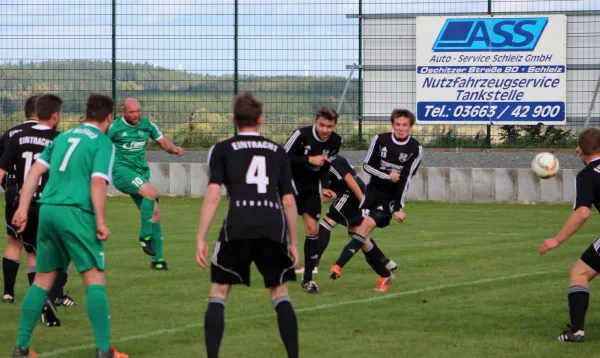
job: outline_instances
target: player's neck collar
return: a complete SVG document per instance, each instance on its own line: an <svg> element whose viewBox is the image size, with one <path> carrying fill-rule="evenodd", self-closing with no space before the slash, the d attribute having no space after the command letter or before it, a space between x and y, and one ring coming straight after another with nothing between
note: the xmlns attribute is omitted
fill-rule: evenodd
<svg viewBox="0 0 600 358"><path fill-rule="evenodd" d="M34 126L31 128L38 130L51 130L52 128L46 125L40 124Z"/></svg>
<svg viewBox="0 0 600 358"><path fill-rule="evenodd" d="M589 161L587 165L591 165L593 163L598 161L599 159L600 161L600 157L596 157L598 158L595 158Z"/></svg>
<svg viewBox="0 0 600 358"><path fill-rule="evenodd" d="M94 124L87 122L82 125L86 126L93 127L99 130L100 130L100 128Z"/></svg>
<svg viewBox="0 0 600 358"><path fill-rule="evenodd" d="M260 136L261 135L257 132L239 132L238 135L256 136Z"/></svg>
<svg viewBox="0 0 600 358"><path fill-rule="evenodd" d="M312 132L315 139L319 142L323 143L327 141L329 139L325 140L322 140L318 135L316 130L316 126L314 124L312 127Z"/></svg>
<svg viewBox="0 0 600 358"><path fill-rule="evenodd" d="M31 120L27 120L22 123L38 123L38 122L37 120L29 119Z"/></svg>
<svg viewBox="0 0 600 358"><path fill-rule="evenodd" d="M391 133L391 137L394 143L400 145L405 145L409 142L410 138L410 136L409 136L403 141L398 140L395 136L393 132Z"/></svg>
<svg viewBox="0 0 600 358"><path fill-rule="evenodd" d="M124 117L121 117L122 122L127 126L133 128L138 127L136 126L140 124L139 123L135 125L133 125L126 121Z"/></svg>

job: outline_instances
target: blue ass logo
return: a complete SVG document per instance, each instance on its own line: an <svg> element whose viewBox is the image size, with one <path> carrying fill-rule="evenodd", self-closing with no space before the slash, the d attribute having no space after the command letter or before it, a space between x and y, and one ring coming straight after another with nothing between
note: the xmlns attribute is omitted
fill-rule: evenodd
<svg viewBox="0 0 600 358"><path fill-rule="evenodd" d="M455 51L466 52L499 51L533 51L537 44L548 22L548 17L534 17L530 18L459 18L447 19L437 38L432 50L436 52L451 52Z"/></svg>

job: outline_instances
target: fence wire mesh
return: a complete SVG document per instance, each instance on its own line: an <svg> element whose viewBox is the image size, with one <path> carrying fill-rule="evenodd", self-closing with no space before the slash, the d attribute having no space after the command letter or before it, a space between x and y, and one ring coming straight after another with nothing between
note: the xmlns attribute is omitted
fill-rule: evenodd
<svg viewBox="0 0 600 358"><path fill-rule="evenodd" d="M487 1L449 0L408 1L398 0L246 0L228 1L206 0L59 0L51 2L40 0L0 0L0 129L4 131L24 119L22 108L28 95L53 92L65 100L60 128L64 130L77 124L83 119L86 99L91 91L110 95L119 103L131 96L140 100L145 115L153 120L177 144L190 148L205 148L235 133L231 122L233 97L237 92L250 91L265 102L264 133L282 144L295 127L311 124L317 107L327 105L339 110L341 116L337 130L345 139L346 147L364 147L373 134L390 129L387 114L396 106L415 110L415 54L416 48L415 19L416 15L521 14L564 13L568 15L567 125L554 128L472 125L416 125L414 133L427 147L528 147L573 146L573 137L584 125L600 71L600 4L592 1L506 0ZM590 125L599 125L598 109L593 109L590 118Z"/></svg>

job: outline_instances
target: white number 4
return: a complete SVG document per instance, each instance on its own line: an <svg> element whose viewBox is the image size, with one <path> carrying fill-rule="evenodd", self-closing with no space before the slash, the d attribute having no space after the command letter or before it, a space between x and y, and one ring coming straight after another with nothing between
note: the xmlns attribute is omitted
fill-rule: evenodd
<svg viewBox="0 0 600 358"><path fill-rule="evenodd" d="M266 174L266 158L263 156L253 156L252 160L248 168L246 175L246 184L253 184L257 185L257 192L263 194L267 193L267 186L269 183L269 179Z"/></svg>

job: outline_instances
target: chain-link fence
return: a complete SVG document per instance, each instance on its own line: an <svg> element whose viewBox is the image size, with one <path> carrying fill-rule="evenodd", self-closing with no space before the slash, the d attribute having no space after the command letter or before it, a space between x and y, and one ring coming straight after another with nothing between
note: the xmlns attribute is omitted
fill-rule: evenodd
<svg viewBox="0 0 600 358"><path fill-rule="evenodd" d="M393 108L404 107L416 111L416 17L428 15L489 15L562 13L567 15L567 86L566 90L567 124L560 126L527 126L523 127L479 124L417 124L413 133L428 147L551 146L573 146L573 137L588 119L593 126L599 123L598 110L588 111L600 70L600 30L599 3L592 1L492 1L314 0L248 0L226 1L202 0L59 0L51 2L39 0L0 0L0 117L3 131L23 120L22 106L29 95L50 92L60 95L65 101L60 130L70 127L82 121L87 96L91 91L111 95L118 103L129 96L138 98L142 104L144 113L178 144L194 148L206 147L235 133L230 119L233 95L249 90L266 103L263 133L282 143L296 127L311 124L317 107L329 104L342 115L337 130L343 136L347 147L363 147L375 133L389 130L388 114Z"/></svg>

